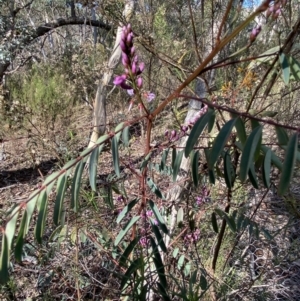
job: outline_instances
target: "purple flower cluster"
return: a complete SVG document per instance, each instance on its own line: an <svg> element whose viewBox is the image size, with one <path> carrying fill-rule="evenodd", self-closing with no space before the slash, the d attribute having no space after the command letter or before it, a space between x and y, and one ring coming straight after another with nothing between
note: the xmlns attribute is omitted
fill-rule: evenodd
<svg viewBox="0 0 300 301"><path fill-rule="evenodd" d="M256 39L256 38L259 34L261 31L261 25L258 26L252 29L250 36L250 43L253 43Z"/></svg>
<svg viewBox="0 0 300 301"><path fill-rule="evenodd" d="M143 80L141 76L140 76L144 69L146 65L142 62L138 63L138 57L135 52L135 48L133 45L133 34L130 23L129 25L123 27L120 44L120 47L122 51L122 63L125 68L124 74L115 77L113 83L119 86L124 89L128 90L132 90L131 92L133 95L136 88L140 89L143 85Z"/></svg>
<svg viewBox="0 0 300 301"><path fill-rule="evenodd" d="M199 229L195 229L194 231L189 234L185 235L184 240L185 244L187 245L192 243L196 243L200 238L200 231Z"/></svg>
<svg viewBox="0 0 300 301"><path fill-rule="evenodd" d="M210 192L205 185L204 187L203 185L202 190L200 195L196 197L195 202L196 205L199 206L209 199Z"/></svg>
<svg viewBox="0 0 300 301"><path fill-rule="evenodd" d="M203 108L202 108L197 112L193 118L188 121L188 124L191 126L195 124L199 118L205 114L208 110L208 106L206 105L204 105Z"/></svg>
<svg viewBox="0 0 300 301"><path fill-rule="evenodd" d="M270 6L266 12L266 18L269 18L271 16L274 20L277 19L282 12L282 8L286 5L287 1L288 0L279 0L272 6Z"/></svg>

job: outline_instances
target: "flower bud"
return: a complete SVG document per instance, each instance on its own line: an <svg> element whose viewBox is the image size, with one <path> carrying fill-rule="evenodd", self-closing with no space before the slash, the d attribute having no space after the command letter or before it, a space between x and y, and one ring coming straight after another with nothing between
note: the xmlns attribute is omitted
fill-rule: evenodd
<svg viewBox="0 0 300 301"><path fill-rule="evenodd" d="M131 25L132 24L128 23L127 26L128 33L132 32Z"/></svg>
<svg viewBox="0 0 300 301"><path fill-rule="evenodd" d="M127 47L125 42L123 42L125 41L121 39L120 43L120 47L122 51L123 52L127 53Z"/></svg>
<svg viewBox="0 0 300 301"><path fill-rule="evenodd" d="M137 74L137 71L136 62L133 61L131 68L132 74L135 75Z"/></svg>
<svg viewBox="0 0 300 301"><path fill-rule="evenodd" d="M134 56L135 52L135 47L134 46L132 47L131 48L130 52L131 56Z"/></svg>
<svg viewBox="0 0 300 301"><path fill-rule="evenodd" d="M174 130L171 131L170 139L173 140L174 140L174 139L176 136L176 131Z"/></svg>
<svg viewBox="0 0 300 301"><path fill-rule="evenodd" d="M141 73L144 71L145 67L144 61L143 63L142 61L139 65L139 69Z"/></svg>
<svg viewBox="0 0 300 301"><path fill-rule="evenodd" d="M130 47L132 47L133 43L133 33L132 32L128 34L126 40L127 45Z"/></svg>
<svg viewBox="0 0 300 301"><path fill-rule="evenodd" d="M115 86L116 85L122 85L120 84L126 81L126 75L124 74L120 76L116 76L113 82Z"/></svg>
<svg viewBox="0 0 300 301"><path fill-rule="evenodd" d="M258 26L257 27L252 29L252 31L250 35L250 41L251 43L255 41L256 37L257 37L261 30L261 26L260 25Z"/></svg>
<svg viewBox="0 0 300 301"><path fill-rule="evenodd" d="M143 82L143 80L140 76L139 78L138 76L137 80L136 84L137 82L137 87L140 88L142 88Z"/></svg>
<svg viewBox="0 0 300 301"><path fill-rule="evenodd" d="M276 10L273 15L273 19L277 19L281 13L281 9L280 8Z"/></svg>
<svg viewBox="0 0 300 301"><path fill-rule="evenodd" d="M128 57L126 53L122 52L122 63L126 68L128 66L130 62Z"/></svg>

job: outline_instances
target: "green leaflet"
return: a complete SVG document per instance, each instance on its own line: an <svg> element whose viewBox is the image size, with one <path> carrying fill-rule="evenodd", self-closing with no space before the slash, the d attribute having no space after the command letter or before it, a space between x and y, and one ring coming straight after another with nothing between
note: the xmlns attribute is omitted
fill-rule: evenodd
<svg viewBox="0 0 300 301"><path fill-rule="evenodd" d="M199 182L199 170L198 172L199 166L199 160L200 154L198 149L196 152L191 152L192 157L191 160L192 177L195 187L197 187Z"/></svg>
<svg viewBox="0 0 300 301"><path fill-rule="evenodd" d="M112 154L114 169L117 176L118 177L120 177L120 169L119 160L118 143L118 139L116 136L112 138L111 146L112 148Z"/></svg>
<svg viewBox="0 0 300 301"><path fill-rule="evenodd" d="M129 213L134 206L138 203L139 199L135 199L131 201L126 205L118 216L117 220L115 221L118 223L120 223L123 218Z"/></svg>
<svg viewBox="0 0 300 301"><path fill-rule="evenodd" d="M118 124L115 129L115 134L116 132L115 136L118 143L120 138L120 137L122 133L122 131L121 131L123 128L125 124L125 122L121 122L123 123Z"/></svg>
<svg viewBox="0 0 300 301"><path fill-rule="evenodd" d="M150 207L154 214L162 230L165 234L168 234L168 230L164 219L161 215L159 210L156 205L152 200L148 200L150 201L148 202Z"/></svg>
<svg viewBox="0 0 300 301"><path fill-rule="evenodd" d="M278 156L271 150L271 161L281 172L282 170L282 163ZM269 148L263 145L262 144L261 148L264 153L265 155L269 149L270 150Z"/></svg>
<svg viewBox="0 0 300 301"><path fill-rule="evenodd" d="M129 133L129 126L127 126L123 129L122 134L122 141L125 147L129 147L130 134Z"/></svg>
<svg viewBox="0 0 300 301"><path fill-rule="evenodd" d="M254 156L254 161L256 162L258 159L260 155L261 145L262 141L262 137L261 135L255 151ZM251 127L253 131L255 128L260 126L259 122L256 120L251 119Z"/></svg>
<svg viewBox="0 0 300 301"><path fill-rule="evenodd" d="M292 75L291 78L295 79L296 81L300 81L300 64L296 59L291 56L289 56L289 63Z"/></svg>
<svg viewBox="0 0 300 301"><path fill-rule="evenodd" d="M279 184L279 188L278 189L279 195L283 195L287 191L293 172L296 160L298 149L298 135L296 132L290 139L285 153L285 157L283 165L283 168Z"/></svg>
<svg viewBox="0 0 300 301"><path fill-rule="evenodd" d="M103 143L100 147L96 147L92 152L90 156L89 166L89 177L90 185L93 191L96 191L96 186L97 172L98 158L101 151L103 147Z"/></svg>
<svg viewBox="0 0 300 301"><path fill-rule="evenodd" d="M282 146L287 145L289 141L289 138L287 133L285 129L281 127L277 126L275 126L276 133L279 145Z"/></svg>
<svg viewBox="0 0 300 301"><path fill-rule="evenodd" d="M131 228L140 218L140 216L134 216L123 228L119 233L116 238L114 244L116 247L119 243L124 237Z"/></svg>
<svg viewBox="0 0 300 301"><path fill-rule="evenodd" d="M0 260L0 284L4 284L8 282L9 278L8 270L9 266L9 258L10 254L9 250L9 246L6 235L3 235L2 240L2 244Z"/></svg>
<svg viewBox="0 0 300 301"><path fill-rule="evenodd" d="M177 223L178 227L182 227L183 225L183 220L184 212L182 207L181 206L178 210L177 215Z"/></svg>
<svg viewBox="0 0 300 301"><path fill-rule="evenodd" d="M164 200L165 200L164 196L163 195L159 189L156 185L152 180L153 179L149 178L147 180L147 184L150 188L152 192L154 192L156 196Z"/></svg>
<svg viewBox="0 0 300 301"><path fill-rule="evenodd" d="M218 227L218 225L216 215L214 211L211 216L211 220L213 228L213 230L217 233L219 232Z"/></svg>
<svg viewBox="0 0 300 301"><path fill-rule="evenodd" d="M253 162L254 156L256 149L261 137L262 131L262 126L257 126L252 132L247 139L242 153L240 167L240 179L242 183L246 180L248 172L250 167Z"/></svg>
<svg viewBox="0 0 300 301"><path fill-rule="evenodd" d="M153 253L154 255L153 259L156 269L161 285L165 288L167 288L167 281L166 279L164 266L157 246L152 236L149 237L149 238L152 248Z"/></svg>
<svg viewBox="0 0 300 301"><path fill-rule="evenodd" d="M208 164L210 169L214 169L213 168L217 160L224 148L224 147L228 140L232 130L233 126L235 125L236 119L232 119L226 123L220 131L218 135L215 139L211 150L209 153L209 157Z"/></svg>
<svg viewBox="0 0 300 301"><path fill-rule="evenodd" d="M82 161L80 161L77 165L75 169L71 190L71 208L75 211L73 212L78 212L79 208L79 195L81 184L82 175L84 167L84 162Z"/></svg>
<svg viewBox="0 0 300 301"><path fill-rule="evenodd" d="M131 274L134 273L140 266L142 258L140 257L135 260L134 260L130 266L127 270L122 278L120 288L121 290L121 292L126 284L130 279Z"/></svg>
<svg viewBox="0 0 300 301"><path fill-rule="evenodd" d="M253 163L251 164L250 165L248 173L249 179L252 185L255 189L259 189L259 186L257 178L255 171L255 167Z"/></svg>
<svg viewBox="0 0 300 301"><path fill-rule="evenodd" d="M25 210L20 224L19 231L16 241L14 253L15 253L15 257L17 261L21 262L22 258L22 254L24 241L26 224L27 218L27 213Z"/></svg>
<svg viewBox="0 0 300 301"><path fill-rule="evenodd" d="M282 72L282 76L285 84L287 85L289 84L290 74L290 69L289 62L287 57L284 53L280 53L279 58L279 60Z"/></svg>
<svg viewBox="0 0 300 301"><path fill-rule="evenodd" d="M120 258L119 263L121 266L125 266L125 264L129 256L138 242L139 242L140 238L139 236L138 236L134 238L128 245Z"/></svg>
<svg viewBox="0 0 300 301"><path fill-rule="evenodd" d="M262 170L262 174L263 182L266 188L269 188L270 186L270 181L271 163L271 151L270 149L266 152L266 156L265 154Z"/></svg>
<svg viewBox="0 0 300 301"><path fill-rule="evenodd" d="M230 189L234 188L233 187L234 182L235 178L233 166L231 160L230 154L229 151L227 151L224 156L224 176L227 188Z"/></svg>
<svg viewBox="0 0 300 301"><path fill-rule="evenodd" d="M194 147L199 137L203 131L207 124L210 120L212 116L214 111L212 110L208 110L208 112L198 119L191 131L188 139L186 144L185 151L185 157L187 158Z"/></svg>
<svg viewBox="0 0 300 301"><path fill-rule="evenodd" d="M183 155L183 150L181 151L179 151L176 157L173 168L173 181L175 182L177 178L178 173L180 169L182 159Z"/></svg>
<svg viewBox="0 0 300 301"><path fill-rule="evenodd" d="M152 230L155 235L157 242L160 247L162 251L166 253L167 251L167 249L163 239L163 237L160 232L158 227L151 221Z"/></svg>
<svg viewBox="0 0 300 301"><path fill-rule="evenodd" d="M169 147L167 150L166 148L163 152L161 161L160 166L160 170L164 170L164 168L165 168L168 155L169 151Z"/></svg>
<svg viewBox="0 0 300 301"><path fill-rule="evenodd" d="M35 229L35 237L38 243L42 244L42 234L43 236L46 221L47 213L47 208L48 200L46 192L44 195L43 193L40 202L38 215L36 224Z"/></svg>
<svg viewBox="0 0 300 301"><path fill-rule="evenodd" d="M60 176L57 183L56 198L55 204L54 207L53 221L56 226L57 226L60 224L61 220L61 214L63 207L63 205L64 197L67 185L67 178L65 174L64 174Z"/></svg>
<svg viewBox="0 0 300 301"><path fill-rule="evenodd" d="M244 145L247 139L247 137L244 123L241 118L237 118L235 125L235 127L237 131L237 135L239 139L242 144L243 145Z"/></svg>
<svg viewBox="0 0 300 301"><path fill-rule="evenodd" d="M220 217L225 219L229 227L233 233L236 233L236 225L233 217L229 216L227 213L222 210L218 208L216 208L215 211Z"/></svg>

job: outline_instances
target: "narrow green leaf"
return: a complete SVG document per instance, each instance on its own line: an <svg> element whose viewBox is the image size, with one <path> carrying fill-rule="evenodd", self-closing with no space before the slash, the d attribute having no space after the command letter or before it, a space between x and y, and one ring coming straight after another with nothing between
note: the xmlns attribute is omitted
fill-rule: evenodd
<svg viewBox="0 0 300 301"><path fill-rule="evenodd" d="M262 174L263 182L265 186L265 187L269 188L270 186L270 181L271 163L271 150L269 149L266 154L264 158L264 160L262 170Z"/></svg>
<svg viewBox="0 0 300 301"><path fill-rule="evenodd" d="M282 72L282 76L285 84L288 85L290 77L290 69L289 62L285 54L284 53L280 53L279 57L279 61L281 66Z"/></svg>
<svg viewBox="0 0 300 301"><path fill-rule="evenodd" d="M289 186L290 181L292 177L296 160L298 148L298 134L296 133L294 134L293 134L289 141L285 155L284 163L283 165L283 169L280 180L279 185L278 191L279 195L284 195L287 190Z"/></svg>
<svg viewBox="0 0 300 301"><path fill-rule="evenodd" d="M252 185L255 189L259 189L259 186L257 178L255 171L255 168L253 163L251 164L250 165L248 173L249 179Z"/></svg>
<svg viewBox="0 0 300 301"><path fill-rule="evenodd" d="M277 155L271 150L271 161L281 172L283 167L283 166L281 161ZM265 155L270 149L269 148L263 145L262 144L261 148Z"/></svg>
<svg viewBox="0 0 300 301"><path fill-rule="evenodd" d="M100 147L96 147L92 152L90 156L89 166L89 177L90 185L93 191L96 191L96 187L97 171L98 159L100 151L99 149L101 146L102 149L103 145L100 146Z"/></svg>
<svg viewBox="0 0 300 301"><path fill-rule="evenodd" d="M125 266L127 260L129 256L139 241L140 239L140 237L135 237L128 245L123 253L120 258L119 263L121 266Z"/></svg>
<svg viewBox="0 0 300 301"><path fill-rule="evenodd" d="M18 206L17 205L11 213L9 218L10 218L5 227L5 234L7 238L7 241L9 249L11 249L12 243L15 233L16 223L18 218L20 207Z"/></svg>
<svg viewBox="0 0 300 301"><path fill-rule="evenodd" d="M171 301L170 297L168 296L164 286L159 282L157 282L157 286L161 296L163 300L164 301Z"/></svg>
<svg viewBox="0 0 300 301"><path fill-rule="evenodd" d="M27 217L27 213L25 210L20 224L18 236L17 237L15 246L14 251L16 260L20 262L22 261L22 257L23 247L24 242L25 232Z"/></svg>
<svg viewBox="0 0 300 301"><path fill-rule="evenodd" d="M4 235L3 234L2 240L2 244L0 260L0 284L4 284L8 282L9 278L8 267L9 269L9 254L10 256L9 245L7 239L8 238Z"/></svg>
<svg viewBox="0 0 300 301"><path fill-rule="evenodd" d="M213 169L208 169L209 178L209 182L214 185L215 185L215 174Z"/></svg>
<svg viewBox="0 0 300 301"><path fill-rule="evenodd" d="M155 203L151 200L149 200L149 203L148 201L150 207L154 214L162 230L165 234L168 234L168 231L165 221L161 215L158 208L157 207Z"/></svg>
<svg viewBox="0 0 300 301"><path fill-rule="evenodd" d="M161 283L163 287L167 288L167 281L166 279L164 266L157 246L152 236L149 237L149 238L152 248L154 256L153 259L160 282Z"/></svg>
<svg viewBox="0 0 300 301"><path fill-rule="evenodd" d="M279 145L282 146L287 145L289 141L289 138L287 133L285 129L279 126L275 126L276 133Z"/></svg>
<svg viewBox="0 0 300 301"><path fill-rule="evenodd" d="M203 274L201 274L200 279L200 285L201 289L205 291L206 289L207 291L208 285L206 278Z"/></svg>
<svg viewBox="0 0 300 301"><path fill-rule="evenodd" d="M186 144L185 151L185 157L187 158L194 147L199 137L203 131L207 124L210 120L212 116L214 111L213 110L209 110L209 111L197 120L191 131L188 139Z"/></svg>
<svg viewBox="0 0 300 301"><path fill-rule="evenodd" d="M112 138L112 143L111 141L112 147L112 154L114 169L117 176L118 177L120 177L120 170L119 159L118 144L118 140L115 135L115 137Z"/></svg>
<svg viewBox="0 0 300 301"><path fill-rule="evenodd" d="M182 207L181 206L178 210L177 215L177 223L178 227L182 227L183 223L183 218L184 212Z"/></svg>
<svg viewBox="0 0 300 301"><path fill-rule="evenodd" d="M194 151L191 161L192 176L194 185L196 187L197 187L199 182L199 161L200 153L198 149L195 153Z"/></svg>
<svg viewBox="0 0 300 301"><path fill-rule="evenodd" d="M143 169L147 166L152 154L152 152L149 152L146 156L141 165L140 170L143 171Z"/></svg>
<svg viewBox="0 0 300 301"><path fill-rule="evenodd" d="M139 199L135 199L131 201L123 208L123 209L118 216L118 217L116 221L118 223L120 223L123 218L131 211L134 206L138 203Z"/></svg>
<svg viewBox="0 0 300 301"><path fill-rule="evenodd" d="M57 185L56 198L55 204L54 207L53 221L56 226L57 226L60 224L61 218L61 214L63 207L63 205L64 197L67 185L67 178L65 174L64 174L59 177Z"/></svg>
<svg viewBox="0 0 300 301"><path fill-rule="evenodd" d="M180 169L182 159L183 155L183 150L181 151L179 151L176 157L173 168L173 182L175 182L177 178L178 173Z"/></svg>
<svg viewBox="0 0 300 301"><path fill-rule="evenodd" d="M209 154L209 158L208 163L210 169L213 169L214 166L224 148L224 147L228 140L232 130L233 126L235 125L236 119L232 119L226 123L220 131L218 135L215 139L211 150Z"/></svg>
<svg viewBox="0 0 300 301"><path fill-rule="evenodd" d="M247 176L251 163L253 163L254 155L257 146L260 140L260 139L262 132L262 126L259 126L254 129L247 139L242 153L240 167L240 179L242 183L246 180Z"/></svg>
<svg viewBox="0 0 300 301"><path fill-rule="evenodd" d="M242 144L243 145L244 145L247 139L247 137L244 123L241 118L237 118L235 125L235 127L237 131L237 135L239 139Z"/></svg>
<svg viewBox="0 0 300 301"><path fill-rule="evenodd" d="M54 184L55 181L55 178L58 176L61 171L57 171L47 177L43 184L43 186L48 186L50 182L51 184L52 180Z"/></svg>
<svg viewBox="0 0 300 301"><path fill-rule="evenodd" d="M178 254L179 250L179 248L175 248L172 255L174 259L175 258L176 258Z"/></svg>
<svg viewBox="0 0 300 301"><path fill-rule="evenodd" d="M26 206L27 218L25 227L24 232L26 236L27 232L28 234L29 226L31 219L36 203L39 196L39 194L38 194L32 198L27 204ZM30 199L35 192L33 192L29 198Z"/></svg>
<svg viewBox="0 0 300 301"><path fill-rule="evenodd" d="M135 260L134 260L130 266L127 270L122 278L120 287L121 291L122 291L127 282L131 279L131 275L140 267L140 263L141 259L140 257Z"/></svg>
<svg viewBox="0 0 300 301"><path fill-rule="evenodd" d="M233 166L231 160L230 154L229 151L227 151L224 156L224 176L227 188L230 189L232 189L234 183L234 179L235 179Z"/></svg>
<svg viewBox="0 0 300 301"><path fill-rule="evenodd" d="M80 161L77 165L75 169L71 190L71 208L75 211L73 212L78 212L79 208L79 194L81 185L82 175L84 167L84 162L82 161Z"/></svg>
<svg viewBox="0 0 300 301"><path fill-rule="evenodd" d="M45 225L47 214L47 209L48 199L46 193L41 195L43 196L42 197L40 201L38 216L35 228L35 237L38 243L42 244L42 236L44 232Z"/></svg>
<svg viewBox="0 0 300 301"><path fill-rule="evenodd" d="M134 216L123 228L119 233L116 238L114 244L116 247L119 243L124 237L131 228L140 218L140 216Z"/></svg>
<svg viewBox="0 0 300 301"><path fill-rule="evenodd" d="M177 154L176 148L172 148L172 159L171 166L173 170L174 168L174 166Z"/></svg>
<svg viewBox="0 0 300 301"><path fill-rule="evenodd" d="M107 135L104 135L98 138L98 141L97 139L96 144L100 145L101 144L103 143L110 138L110 135L106 134Z"/></svg>
<svg viewBox="0 0 300 301"><path fill-rule="evenodd" d="M233 233L236 233L236 225L234 219L231 217L225 212L218 208L216 208L215 211L220 217L225 219L229 227Z"/></svg>
<svg viewBox="0 0 300 301"><path fill-rule="evenodd" d="M184 263L185 257L184 255L181 255L179 258L177 265L178 269L181 270L181 267L182 269Z"/></svg>
<svg viewBox="0 0 300 301"><path fill-rule="evenodd" d="M254 158L255 163L258 159L260 155L261 146L262 140L262 136L261 134L259 141L255 150L254 157ZM260 126L259 122L257 120L251 119L251 127L253 131L255 128Z"/></svg>
<svg viewBox="0 0 300 301"><path fill-rule="evenodd" d="M166 148L163 152L161 161L160 166L160 170L164 170L164 169L166 165L168 155L169 151L169 147L167 150Z"/></svg>
<svg viewBox="0 0 300 301"><path fill-rule="evenodd" d="M219 232L218 227L218 225L216 215L214 211L211 216L211 220L213 228L213 230L217 233Z"/></svg>
<svg viewBox="0 0 300 301"><path fill-rule="evenodd" d="M167 249L162 236L160 232L158 227L153 223L151 223L153 233L154 233L157 240L157 242L160 247L162 251L166 253L167 251Z"/></svg>
<svg viewBox="0 0 300 301"><path fill-rule="evenodd" d="M212 130L214 126L216 117L215 111L213 109L213 113L208 123L208 132L210 133Z"/></svg>
<svg viewBox="0 0 300 301"><path fill-rule="evenodd" d="M127 126L123 129L122 134L122 141L125 147L129 147L130 134L129 131L129 126Z"/></svg>
<svg viewBox="0 0 300 301"><path fill-rule="evenodd" d="M120 139L122 132L123 127L124 129L125 122L121 122L123 123L118 124L115 129L115 134L116 132L115 136L118 143L119 143L119 139Z"/></svg>
<svg viewBox="0 0 300 301"><path fill-rule="evenodd" d="M165 200L164 196L163 195L159 189L156 185L152 180L151 178L147 178L147 184L150 188L153 193L155 193L156 196L164 200Z"/></svg>
<svg viewBox="0 0 300 301"><path fill-rule="evenodd" d="M292 76L296 81L300 81L300 64L296 59L291 56L289 58L289 62L291 70Z"/></svg>

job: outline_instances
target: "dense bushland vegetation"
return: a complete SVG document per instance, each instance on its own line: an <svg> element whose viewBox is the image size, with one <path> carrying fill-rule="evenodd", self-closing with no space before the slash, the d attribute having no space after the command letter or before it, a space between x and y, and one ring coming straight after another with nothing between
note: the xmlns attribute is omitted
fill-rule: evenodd
<svg viewBox="0 0 300 301"><path fill-rule="evenodd" d="M1 211L0 293L5 299L70 300L299 300L299 220L298 167L300 155L298 137L300 61L298 40L300 28L299 5L297 1L165 1L2 1L0 27L2 41L0 50L1 106L0 136L2 145L0 160L3 180L0 199ZM20 200L11 188L19 184L11 181L9 175L23 172L21 160L7 159L6 148L20 139L26 139L23 152L29 153L28 164L39 173L39 182L29 181L31 188L21 193L26 196ZM41 162L46 161L53 165L43 173ZM19 155L12 146L8 151L12 158Z"/></svg>

